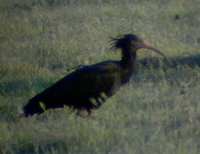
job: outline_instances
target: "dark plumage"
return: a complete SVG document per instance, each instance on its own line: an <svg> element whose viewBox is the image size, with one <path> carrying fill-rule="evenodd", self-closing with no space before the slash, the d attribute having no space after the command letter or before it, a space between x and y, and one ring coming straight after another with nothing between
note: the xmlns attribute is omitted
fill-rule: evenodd
<svg viewBox="0 0 200 154"><path fill-rule="evenodd" d="M141 48L147 48L153 50L159 54L163 55L161 52L154 48L149 45L136 35L128 34L121 37L112 39L113 47L117 49L121 49L122 59L118 61L107 61L92 65L83 67L76 70L51 86L31 99L29 101L23 108L24 114L26 116L30 116L34 114L39 114L44 112L44 108L47 109L59 108L64 107L64 105L68 106L79 111L86 110L90 114L92 109L98 108L105 100L108 97L112 96L120 87L122 85L128 82L135 69L136 51Z"/></svg>

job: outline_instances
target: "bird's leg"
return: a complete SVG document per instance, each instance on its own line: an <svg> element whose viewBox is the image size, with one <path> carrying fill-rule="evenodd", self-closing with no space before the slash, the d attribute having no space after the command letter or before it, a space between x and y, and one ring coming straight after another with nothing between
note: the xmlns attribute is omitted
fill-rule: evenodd
<svg viewBox="0 0 200 154"><path fill-rule="evenodd" d="M94 120L95 119L95 115L93 111L89 109L87 110L88 114L87 117Z"/></svg>
<svg viewBox="0 0 200 154"><path fill-rule="evenodd" d="M83 118L85 118L92 117L92 113L94 113L90 110L92 109L87 108L85 109L81 109L77 111L77 115Z"/></svg>
<svg viewBox="0 0 200 154"><path fill-rule="evenodd" d="M90 116L92 113L93 112L89 109L87 109L87 116Z"/></svg>
<svg viewBox="0 0 200 154"><path fill-rule="evenodd" d="M78 110L76 114L79 116L83 118L86 118L87 116L87 112L86 111L81 109L82 110Z"/></svg>

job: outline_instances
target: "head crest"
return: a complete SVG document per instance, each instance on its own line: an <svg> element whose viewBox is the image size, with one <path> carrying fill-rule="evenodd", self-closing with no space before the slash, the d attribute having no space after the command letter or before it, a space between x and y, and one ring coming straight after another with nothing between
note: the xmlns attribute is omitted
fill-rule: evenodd
<svg viewBox="0 0 200 154"><path fill-rule="evenodd" d="M140 39L139 37L133 34L126 34L115 38L111 38L111 48L114 49L120 49L125 47L130 44L130 42L135 40L136 41Z"/></svg>

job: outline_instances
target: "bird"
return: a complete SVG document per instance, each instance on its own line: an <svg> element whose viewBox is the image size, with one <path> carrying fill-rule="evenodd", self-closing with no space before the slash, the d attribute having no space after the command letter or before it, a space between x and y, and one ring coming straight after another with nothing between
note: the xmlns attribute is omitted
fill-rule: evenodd
<svg viewBox="0 0 200 154"><path fill-rule="evenodd" d="M121 50L121 60L109 60L101 62L91 65L84 66L75 70L71 73L67 75L48 88L38 94L29 100L27 104L23 108L23 114L26 118L35 114L40 114L47 110L51 109L62 108L66 106L75 110L79 113L81 111L85 111L89 116L93 110L99 108L107 99L115 94L120 88L122 86L128 82L133 74L136 73L136 66L137 52L140 51L139 49L145 48L153 51L160 55L165 57L165 55L159 50L155 48L149 43L138 36L134 34L125 34L111 39L111 48L117 50L115 51Z"/></svg>

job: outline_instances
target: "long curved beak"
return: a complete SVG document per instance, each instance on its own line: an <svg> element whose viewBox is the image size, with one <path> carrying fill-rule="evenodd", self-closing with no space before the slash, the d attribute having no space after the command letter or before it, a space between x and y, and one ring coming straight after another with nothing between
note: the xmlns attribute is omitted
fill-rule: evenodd
<svg viewBox="0 0 200 154"><path fill-rule="evenodd" d="M144 41L141 47L142 48L150 49L151 50L159 54L165 58L167 59L165 55L159 50L155 48L151 45L149 45L151 44L146 41Z"/></svg>

